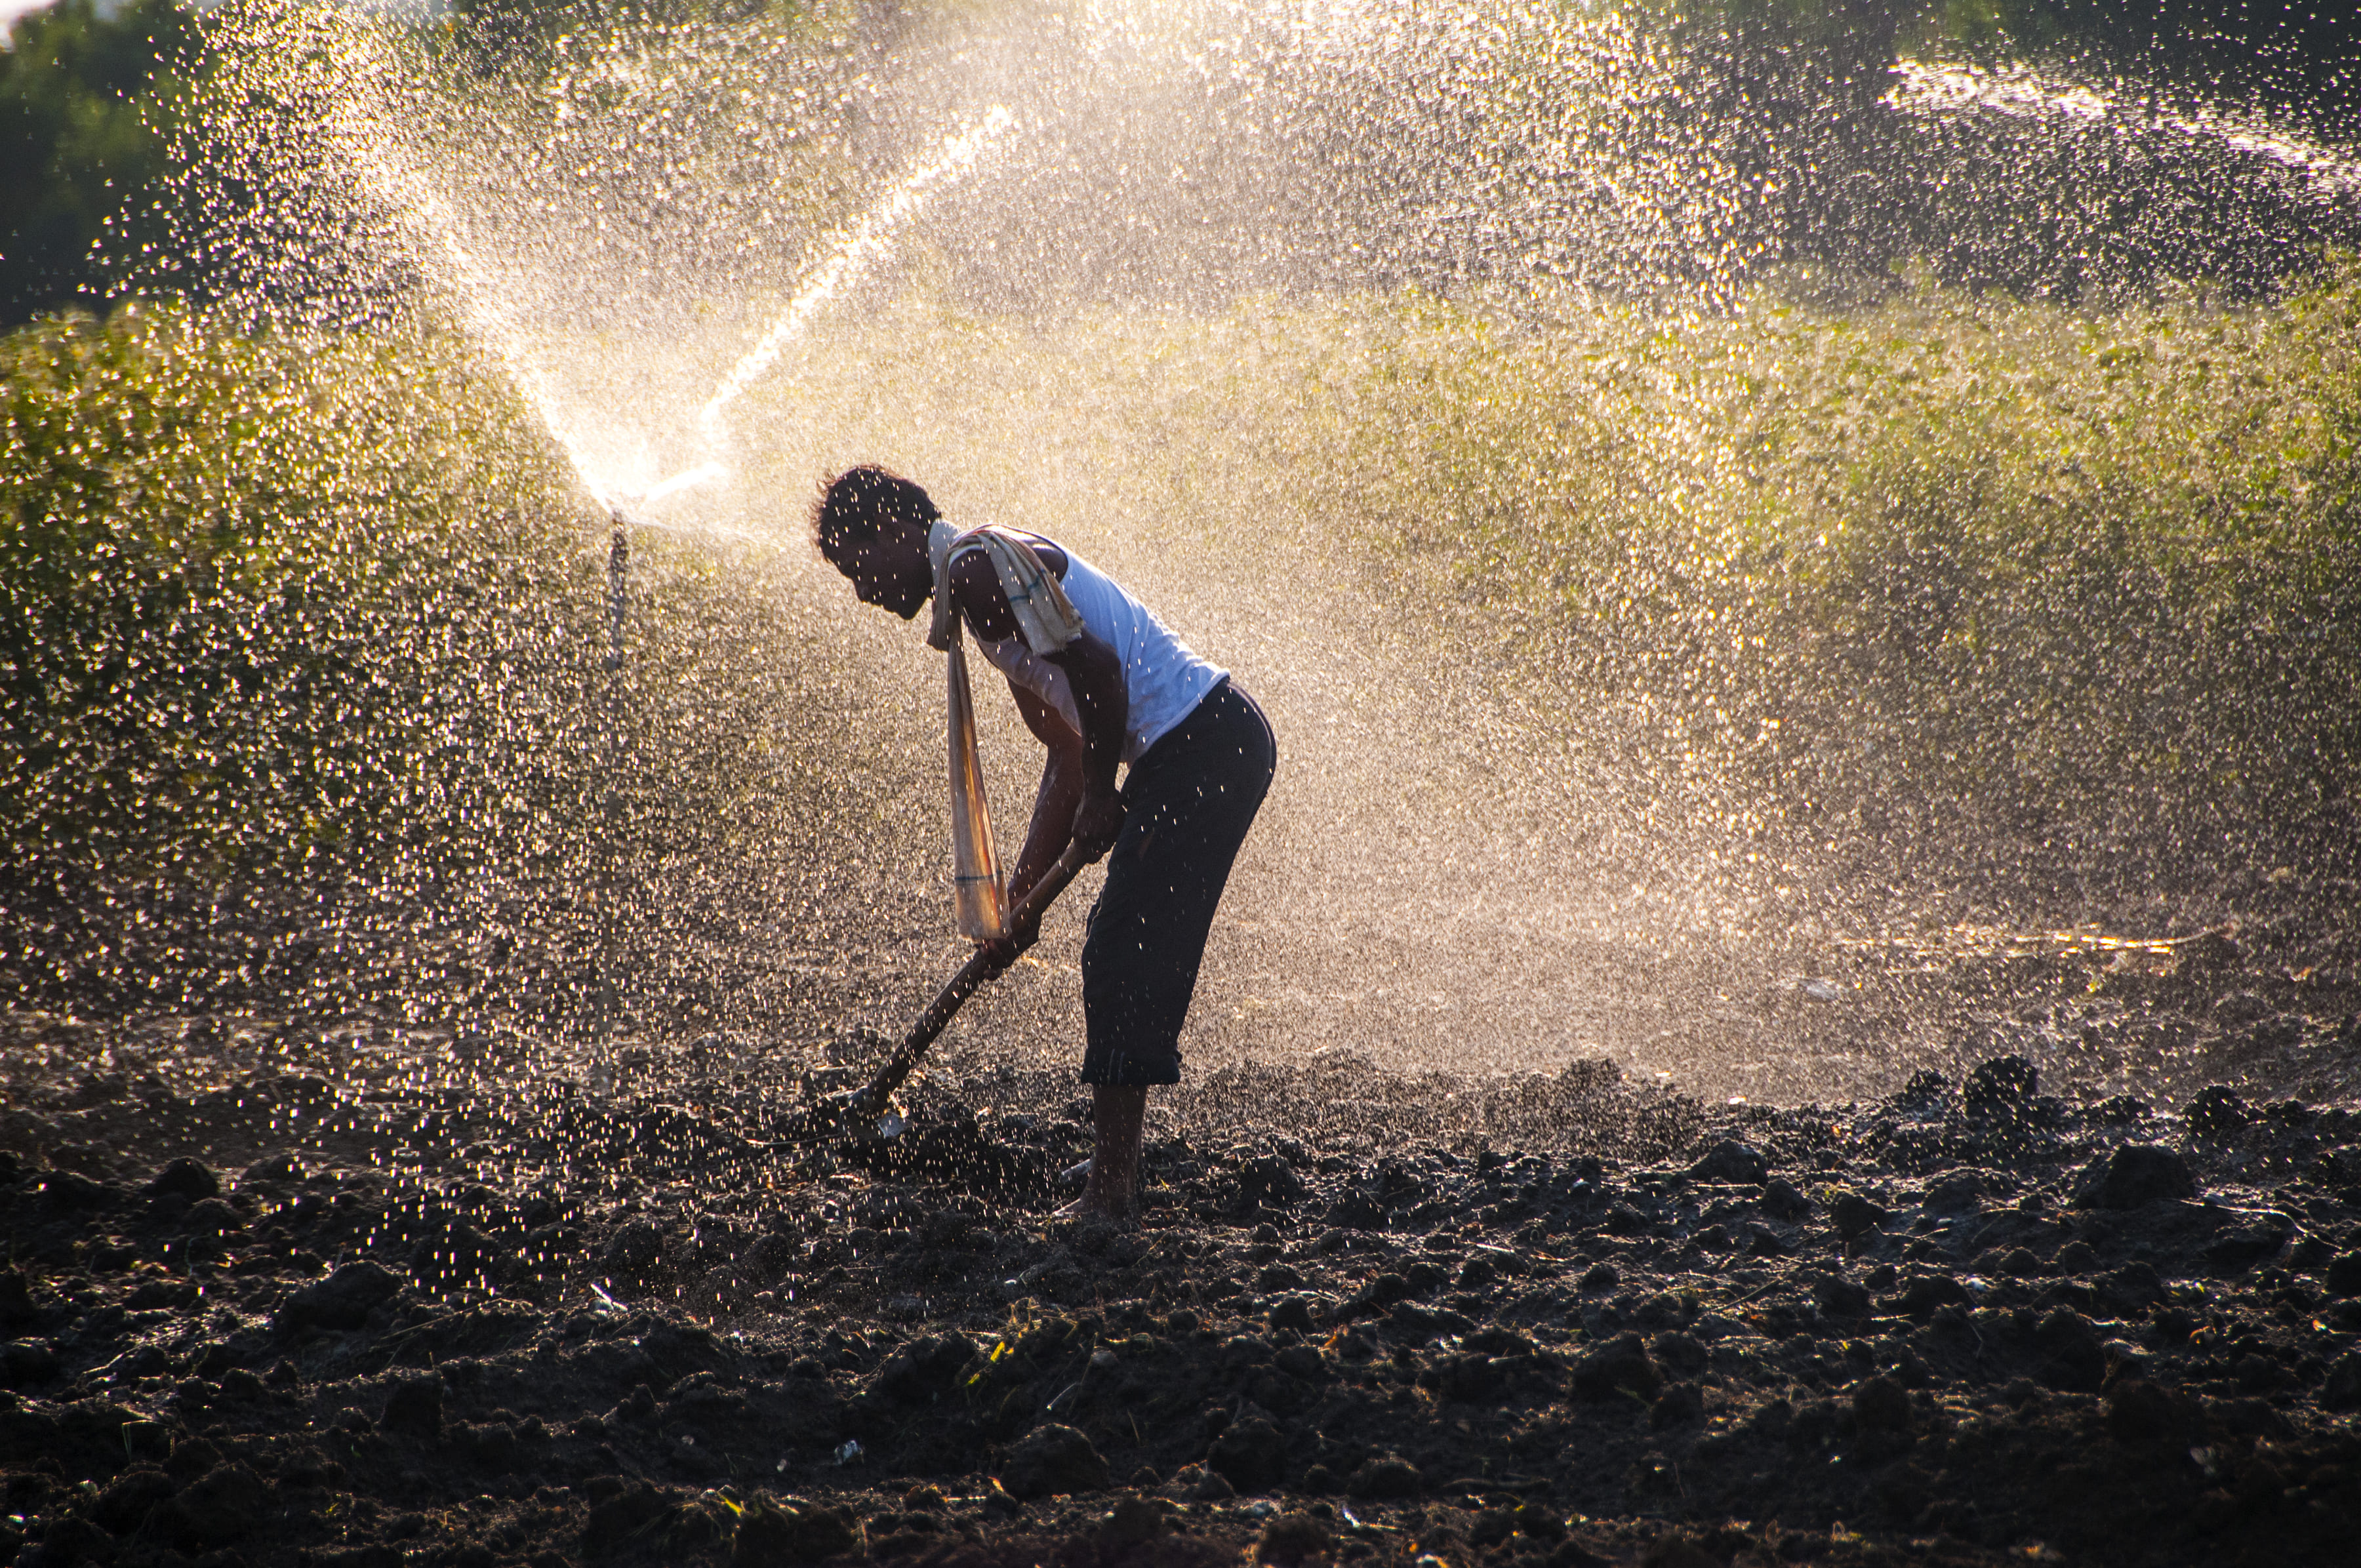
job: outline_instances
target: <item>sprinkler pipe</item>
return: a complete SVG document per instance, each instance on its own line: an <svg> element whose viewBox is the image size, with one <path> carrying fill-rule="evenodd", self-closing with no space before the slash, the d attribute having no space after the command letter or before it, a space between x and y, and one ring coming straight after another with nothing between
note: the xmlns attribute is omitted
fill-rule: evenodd
<svg viewBox="0 0 2361 1568"><path fill-rule="evenodd" d="M623 630L628 595L630 554L629 530L634 520L619 509L610 510L611 527L608 565L609 594L608 615L608 649L602 665L609 674L620 671L623 660Z"/></svg>
<svg viewBox="0 0 2361 1568"><path fill-rule="evenodd" d="M608 508L610 529L608 556L607 648L599 664L608 677L603 730L606 832L601 836L602 854L598 902L599 914L598 1034L602 1046L612 1039L620 1001L614 980L619 943L614 840L620 815L621 714L621 674L624 663L624 628L629 589L630 529L635 521L619 508Z"/></svg>

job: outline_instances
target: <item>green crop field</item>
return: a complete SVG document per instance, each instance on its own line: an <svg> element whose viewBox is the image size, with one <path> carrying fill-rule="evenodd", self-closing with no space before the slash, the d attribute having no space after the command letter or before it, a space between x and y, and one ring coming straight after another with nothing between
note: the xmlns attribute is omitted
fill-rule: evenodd
<svg viewBox="0 0 2361 1568"><path fill-rule="evenodd" d="M2088 861L2134 852L2139 873L2175 879L2269 854L2339 861L2361 765L2355 692L2361 684L2361 361L2355 349L2361 288L2352 272L2273 305L2231 309L2191 298L2114 310L2078 310L1914 287L1866 309L1816 309L1760 296L1728 316L1674 323L1609 310L1510 328L1448 310L1392 316L1335 414L1355 434L1356 461L1333 477L1356 532L1402 566L1499 614L1535 678L1591 685L1653 720L1671 756L1708 755L1789 809L1817 801L1876 831L1904 813L1960 813L1997 844L2068 842ZM1370 382L1403 417L1371 407Z"/></svg>
<svg viewBox="0 0 2361 1568"><path fill-rule="evenodd" d="M845 330L856 383L827 406L848 441L890 426L936 431L924 463L1049 529L1102 503L1186 520L1218 554L1224 528L1308 530L1334 569L1372 584L1453 658L1493 662L1533 712L1561 710L1741 832L1872 846L1925 883L1968 887L1991 908L2067 915L2142 894L2281 884L2327 898L2354 872L2352 801L2361 745L2361 526L2356 513L2361 280L2341 274L2266 305L2181 297L2111 310L1965 297L1923 283L1844 308L1757 295L1725 314L1683 317L1569 298L1499 309L1415 295L1247 301L1221 314L1083 313L1049 324L961 314L917 294ZM454 334L379 332L249 340L172 308L39 323L5 338L0 565L0 800L29 987L142 987L176 961L266 991L338 942L296 919L250 955L238 912L355 885L429 907L442 888L514 883L542 927L590 929L620 843L642 869L760 839L788 859L850 798L845 730L805 717L842 704L782 598L695 543L642 539L629 669L605 677L605 531L508 386ZM789 551L807 474L762 471L743 477ZM808 390L792 378L750 400L750 430Z"/></svg>
<svg viewBox="0 0 2361 1568"><path fill-rule="evenodd" d="M1687 316L1569 298L1496 309L1418 296L1249 302L1223 315L1082 313L1040 329L913 306L849 355L864 377L829 415L909 448L908 428L955 432L912 451L922 472L956 461L1040 523L1110 499L1137 514L1312 532L1342 570L1378 576L1456 658L1498 660L1532 697L1560 704L1715 799L1735 826L1784 819L1818 837L1890 838L1934 871L1974 861L2026 895L2059 876L2174 891L2290 864L2306 877L2350 874L2349 816L2361 755L2361 531L2356 514L2361 281L2346 271L2268 304L2221 303L2196 292L2117 308L2021 302L1910 283L1865 304L1807 306L1763 291L1726 313ZM1042 473L1081 476L1068 497Z"/></svg>
<svg viewBox="0 0 2361 1568"><path fill-rule="evenodd" d="M36 995L170 998L181 984L263 995L368 959L370 920L435 922L464 902L595 940L601 880L628 881L611 849L630 842L636 866L748 829L747 779L797 776L758 740L780 697L774 662L746 651L763 614L752 593L708 568L673 574L677 592L631 614L663 630L620 675L606 673L606 535L505 385L452 339L351 333L260 342L207 329L180 310L137 307L22 328L0 342L0 831L10 847L6 916L17 935L16 982Z"/></svg>

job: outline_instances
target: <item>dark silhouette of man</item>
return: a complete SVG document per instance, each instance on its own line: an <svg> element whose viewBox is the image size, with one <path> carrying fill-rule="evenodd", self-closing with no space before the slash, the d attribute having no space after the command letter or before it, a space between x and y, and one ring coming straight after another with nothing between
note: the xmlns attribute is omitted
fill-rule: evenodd
<svg viewBox="0 0 2361 1568"><path fill-rule="evenodd" d="M919 485L880 467L863 465L830 480L814 511L818 546L862 599L908 620L934 605L933 644L947 649L962 623L1007 681L1023 719L1048 753L1027 835L1006 887L1013 906L1074 842L1110 861L1104 888L1091 913L1082 960L1087 1038L1081 1080L1093 1087L1096 1142L1086 1187L1068 1215L1124 1220L1136 1216L1141 1132L1148 1087L1180 1080L1179 1035L1188 1012L1208 932L1236 854L1268 789L1277 764L1274 737L1260 709L1225 672L1195 655L1124 589L1073 553L1045 538L1012 530L952 530ZM985 945L1005 969L1035 938L1022 929Z"/></svg>

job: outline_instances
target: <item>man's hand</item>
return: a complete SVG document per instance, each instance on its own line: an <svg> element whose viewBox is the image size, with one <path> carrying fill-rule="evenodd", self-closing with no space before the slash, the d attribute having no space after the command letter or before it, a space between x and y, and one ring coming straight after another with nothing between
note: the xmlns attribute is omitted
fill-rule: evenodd
<svg viewBox="0 0 2361 1568"><path fill-rule="evenodd" d="M1124 825L1126 811L1119 796L1112 791L1087 792L1075 811L1071 832L1072 841L1082 848L1089 862L1097 861L1113 847Z"/></svg>
<svg viewBox="0 0 2361 1568"><path fill-rule="evenodd" d="M1007 937L978 943L978 950L990 960L990 972L996 975L1013 965L1021 955L1035 944L1038 937L1038 923L1035 922L1016 927Z"/></svg>

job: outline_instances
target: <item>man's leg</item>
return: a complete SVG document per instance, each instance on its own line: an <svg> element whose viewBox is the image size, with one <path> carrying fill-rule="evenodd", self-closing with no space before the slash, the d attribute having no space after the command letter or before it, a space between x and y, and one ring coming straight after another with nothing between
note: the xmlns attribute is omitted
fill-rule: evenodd
<svg viewBox="0 0 2361 1568"><path fill-rule="evenodd" d="M1224 688L1134 766L1126 787L1127 819L1108 861L1107 879L1092 911L1081 964L1088 1044L1082 1077L1094 1091L1098 1149L1083 1195L1068 1213L1127 1218L1137 1210L1137 1185L1147 1087L1180 1081L1179 1036L1189 1010L1206 939L1233 863L1271 782L1276 758L1268 724L1244 694Z"/></svg>
<svg viewBox="0 0 2361 1568"><path fill-rule="evenodd" d="M1148 1087L1103 1084L1093 1086L1095 1146L1092 1168L1083 1193L1066 1212L1077 1218L1130 1219L1137 1212L1137 1179Z"/></svg>

